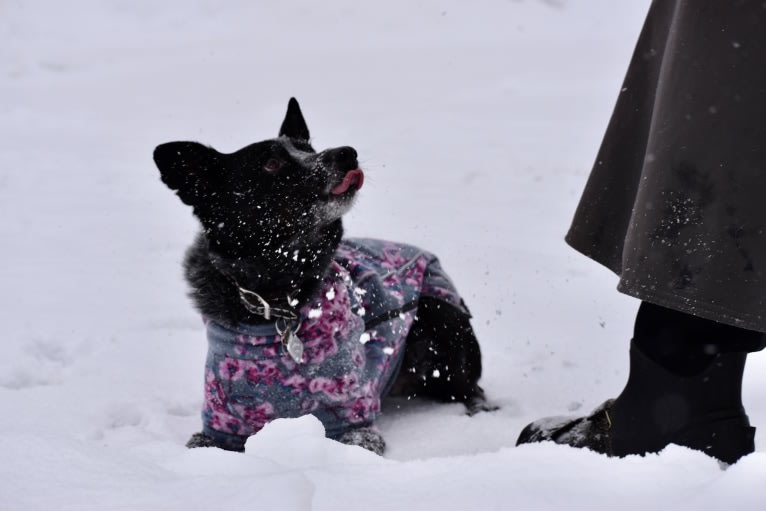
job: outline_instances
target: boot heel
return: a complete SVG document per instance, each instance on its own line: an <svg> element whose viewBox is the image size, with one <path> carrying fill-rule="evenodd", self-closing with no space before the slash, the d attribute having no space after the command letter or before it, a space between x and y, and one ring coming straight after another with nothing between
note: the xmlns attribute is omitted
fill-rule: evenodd
<svg viewBox="0 0 766 511"><path fill-rule="evenodd" d="M689 428L674 439L672 443L699 450L728 464L733 464L742 457L755 451L754 439L756 428L751 427L746 416L740 416L697 425Z"/></svg>

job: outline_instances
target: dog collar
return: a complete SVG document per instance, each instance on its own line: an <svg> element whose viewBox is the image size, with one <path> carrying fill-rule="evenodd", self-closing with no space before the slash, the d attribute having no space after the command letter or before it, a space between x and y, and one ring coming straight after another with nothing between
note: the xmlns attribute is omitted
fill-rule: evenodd
<svg viewBox="0 0 766 511"><path fill-rule="evenodd" d="M300 289L295 289L291 292L284 295L286 301L282 303L282 297L275 295L265 297L261 294L240 285L233 273L228 268L224 258L214 253L210 253L209 260L215 270L230 282L235 288L239 296L240 302L247 311L255 315L261 316L268 321L281 319L293 322L299 320L299 314L296 308L299 303L295 297L298 293ZM280 302L280 306L272 305Z"/></svg>
<svg viewBox="0 0 766 511"><path fill-rule="evenodd" d="M285 296L290 309L271 306L261 295L238 285L234 277L228 276L237 288L241 303L249 312L262 316L268 321L275 317L275 326L284 348L294 361L299 364L303 362L304 344L297 334L301 326L298 313L293 308L298 305L298 300L289 294ZM252 302L253 297L257 302Z"/></svg>
<svg viewBox="0 0 766 511"><path fill-rule="evenodd" d="M289 320L293 321L298 319L299 315L294 308L299 303L294 297L289 294L286 295L287 304L291 308L284 308L272 306L260 295L239 285L233 277L226 275L237 288L241 303L251 313L262 316L267 320L271 320L271 318Z"/></svg>

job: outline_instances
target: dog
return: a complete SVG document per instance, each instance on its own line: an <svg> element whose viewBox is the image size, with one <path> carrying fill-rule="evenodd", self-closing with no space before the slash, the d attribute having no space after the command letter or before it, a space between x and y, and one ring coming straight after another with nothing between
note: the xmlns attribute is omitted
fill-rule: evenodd
<svg viewBox="0 0 766 511"><path fill-rule="evenodd" d="M205 374L205 401L202 414L203 430L190 438L187 447L214 447L243 452L246 439L274 419L312 414L321 420L329 438L384 454L385 442L374 423L381 410L381 400L390 392L465 404L468 414L493 409L478 383L482 371L480 347L469 320L472 316L434 255L409 245L371 239L343 239L342 217L351 207L365 180L353 147L341 147L315 152L298 102L291 98L277 138L254 143L227 155L195 142L172 142L159 145L153 154L163 182L192 210L202 228L185 255L184 267L192 301L204 317L209 345Z"/></svg>

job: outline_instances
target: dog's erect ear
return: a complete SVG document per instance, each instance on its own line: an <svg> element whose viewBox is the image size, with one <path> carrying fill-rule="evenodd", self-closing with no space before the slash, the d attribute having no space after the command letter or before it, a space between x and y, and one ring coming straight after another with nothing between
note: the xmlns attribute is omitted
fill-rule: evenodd
<svg viewBox="0 0 766 511"><path fill-rule="evenodd" d="M308 141L310 137L308 128L297 101L293 96L289 101L285 118L281 126L279 134L281 136L286 136L294 139Z"/></svg>
<svg viewBox="0 0 766 511"><path fill-rule="evenodd" d="M215 179L222 155L213 149L195 142L170 142L158 146L154 152L154 160L160 171L162 181L178 195L185 204L193 206L197 204L199 198L207 194L210 189L211 181Z"/></svg>

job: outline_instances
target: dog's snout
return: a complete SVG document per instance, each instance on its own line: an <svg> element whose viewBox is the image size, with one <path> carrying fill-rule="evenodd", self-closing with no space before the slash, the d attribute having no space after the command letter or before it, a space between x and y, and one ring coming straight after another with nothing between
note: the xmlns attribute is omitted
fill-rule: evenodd
<svg viewBox="0 0 766 511"><path fill-rule="evenodd" d="M340 167L350 169L358 167L357 154L355 149L349 146L344 146L328 151L328 155L334 163Z"/></svg>
<svg viewBox="0 0 766 511"><path fill-rule="evenodd" d="M339 152L338 158L346 158L356 160L357 156L357 153L354 148L350 147L351 146L348 146L344 147L338 148Z"/></svg>

